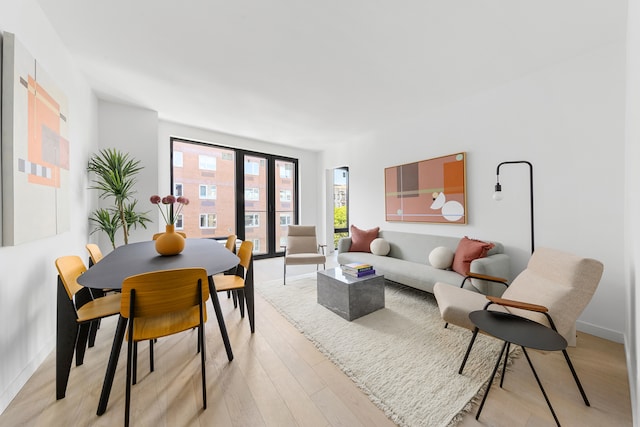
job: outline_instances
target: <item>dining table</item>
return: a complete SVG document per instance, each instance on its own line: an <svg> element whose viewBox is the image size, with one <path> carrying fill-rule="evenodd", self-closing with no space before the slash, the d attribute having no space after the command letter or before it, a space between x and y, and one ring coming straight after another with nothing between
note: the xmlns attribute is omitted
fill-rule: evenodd
<svg viewBox="0 0 640 427"><path fill-rule="evenodd" d="M119 246L90 268L78 278L78 282L83 286L90 288L119 290L122 286L122 282L128 277L139 274L162 270L185 268L202 268L206 269L209 280L210 295L229 362L233 360L233 355L221 308L212 276L235 267L240 259L216 240L203 238L187 238L184 249L180 254L169 256L159 255L155 248L155 241L145 241ZM106 410L111 389L126 329L127 319L120 315L118 320L98 406L97 415L102 415Z"/></svg>

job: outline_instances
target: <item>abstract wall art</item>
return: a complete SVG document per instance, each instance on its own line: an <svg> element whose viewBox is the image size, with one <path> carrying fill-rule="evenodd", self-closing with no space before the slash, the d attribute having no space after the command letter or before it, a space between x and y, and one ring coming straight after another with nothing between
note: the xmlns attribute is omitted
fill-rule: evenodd
<svg viewBox="0 0 640 427"><path fill-rule="evenodd" d="M39 64L19 42L13 34L5 32L3 36L2 75L2 137L1 141L2 159L2 244L6 246L16 245L55 235L68 230L70 223L68 113L67 99Z"/></svg>
<svg viewBox="0 0 640 427"><path fill-rule="evenodd" d="M464 152L397 166L390 167L385 169L385 212L387 221L467 224L468 216L466 202L466 153Z"/></svg>

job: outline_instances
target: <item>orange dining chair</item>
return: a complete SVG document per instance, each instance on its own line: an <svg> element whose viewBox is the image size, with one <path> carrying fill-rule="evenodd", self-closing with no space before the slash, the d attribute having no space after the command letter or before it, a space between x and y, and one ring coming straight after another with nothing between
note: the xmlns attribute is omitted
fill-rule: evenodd
<svg viewBox="0 0 640 427"><path fill-rule="evenodd" d="M244 318L244 313L245 301L250 324L251 332L255 332L254 299L253 266L253 243L249 241L243 241L238 251L238 256L240 260L234 275L227 275L221 274L213 276L214 285L217 292L230 291L236 292L240 309L241 317Z"/></svg>
<svg viewBox="0 0 640 427"><path fill-rule="evenodd" d="M137 361L137 342L149 340L151 363L151 369L153 372L153 341L158 338L197 328L198 332L198 351L201 357L201 366L203 409L207 408L206 387L205 356L206 352L204 329L207 318L205 303L209 297L208 275L204 268L183 268L145 273L128 277L123 282L120 315L128 319L125 409L125 426L129 426L131 399L131 385L135 383L135 377Z"/></svg>
<svg viewBox="0 0 640 427"><path fill-rule="evenodd" d="M57 319L56 358L65 361L59 364L61 368L56 371L56 391L57 399L64 398L74 351L76 355L76 366L82 365L91 322L119 313L120 307L120 294L112 294L99 298L94 298L89 289L79 284L76 279L87 270L85 264L79 256L64 256L56 259L55 263L58 273L58 298Z"/></svg>

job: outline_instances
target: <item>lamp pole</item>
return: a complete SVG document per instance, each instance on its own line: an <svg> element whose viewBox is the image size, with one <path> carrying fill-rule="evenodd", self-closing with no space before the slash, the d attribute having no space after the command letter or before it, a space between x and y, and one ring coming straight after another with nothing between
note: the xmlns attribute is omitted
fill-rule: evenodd
<svg viewBox="0 0 640 427"><path fill-rule="evenodd" d="M506 161L498 164L496 172L497 181L495 187L494 199L498 201L502 199L501 191L502 189L499 180L500 166L508 164L524 164L528 165L529 169L530 191L530 201L531 243L531 253L533 254L535 248L534 237L534 211L533 188L533 167L531 163L527 161Z"/></svg>

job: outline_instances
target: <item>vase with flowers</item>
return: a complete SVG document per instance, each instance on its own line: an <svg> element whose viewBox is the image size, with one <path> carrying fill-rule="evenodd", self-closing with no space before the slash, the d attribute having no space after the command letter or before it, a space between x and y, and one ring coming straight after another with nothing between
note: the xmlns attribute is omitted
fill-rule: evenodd
<svg viewBox="0 0 640 427"><path fill-rule="evenodd" d="M155 241L155 248L158 253L166 256L179 254L184 248L185 244L185 240L183 236L175 231L175 224L177 219L182 211L183 207L189 203L188 199L184 197L176 197L170 194L162 198L156 194L150 198L151 203L157 205L166 224L165 229L165 233L160 234Z"/></svg>

